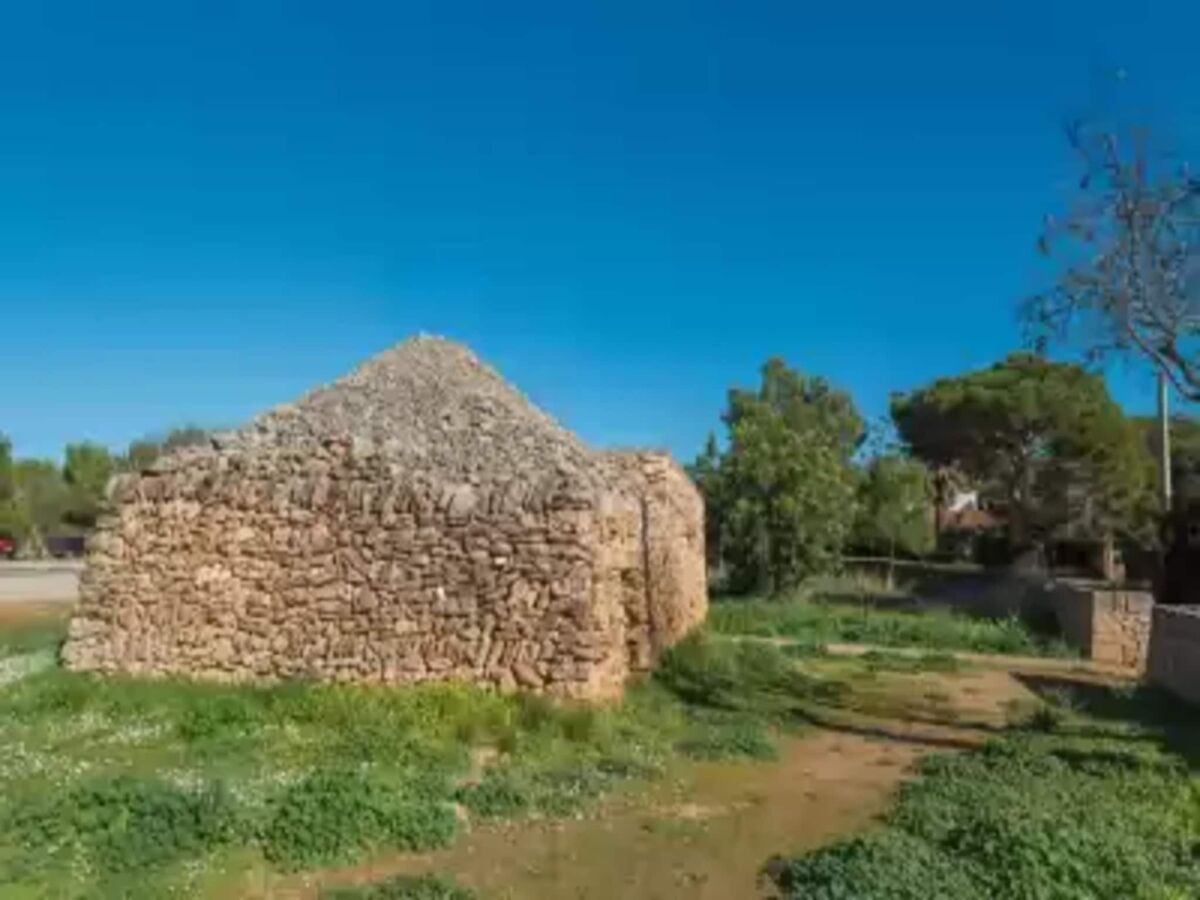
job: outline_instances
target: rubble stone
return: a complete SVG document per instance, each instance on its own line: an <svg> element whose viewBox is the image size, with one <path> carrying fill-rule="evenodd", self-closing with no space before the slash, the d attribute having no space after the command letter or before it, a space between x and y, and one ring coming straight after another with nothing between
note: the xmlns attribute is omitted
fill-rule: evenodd
<svg viewBox="0 0 1200 900"><path fill-rule="evenodd" d="M63 653L67 667L77 670L229 680L303 678L389 682L464 680L583 698L615 697L629 675L650 670L664 649L704 619L707 610L701 498L680 467L662 452L595 452L543 413L462 345L421 336L383 352L343 379L265 414L244 428L160 459L146 472L118 477L110 487L111 508L91 541L80 596Z"/></svg>

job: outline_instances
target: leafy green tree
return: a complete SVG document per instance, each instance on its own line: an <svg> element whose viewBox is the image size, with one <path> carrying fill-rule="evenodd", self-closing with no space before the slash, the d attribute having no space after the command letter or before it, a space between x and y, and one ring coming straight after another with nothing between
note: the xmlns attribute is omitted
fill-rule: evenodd
<svg viewBox="0 0 1200 900"><path fill-rule="evenodd" d="M1170 426L1171 469L1175 495L1184 506L1200 501L1200 422L1190 416L1178 415L1171 418ZM1158 459L1160 454L1158 422L1155 417L1135 417L1133 421L1143 437L1146 447L1154 459ZM1160 478L1156 467L1155 478Z"/></svg>
<svg viewBox="0 0 1200 900"><path fill-rule="evenodd" d="M0 432L0 503L10 502L13 498L15 487L13 461L11 443L4 434Z"/></svg>
<svg viewBox="0 0 1200 900"><path fill-rule="evenodd" d="M706 499L710 550L727 570L731 589L778 592L798 584L805 576L835 566L854 518L854 473L848 460L863 437L863 424L849 397L820 379L809 379L774 358L763 367L759 391L732 389L723 419L728 429L727 449L721 453L713 436L691 470Z"/></svg>
<svg viewBox="0 0 1200 900"><path fill-rule="evenodd" d="M18 515L15 503L15 473L11 447L11 443L5 435L0 434L0 535L9 536L15 536L19 531Z"/></svg>
<svg viewBox="0 0 1200 900"><path fill-rule="evenodd" d="M60 528L71 503L70 491L58 466L50 460L34 459L21 459L14 463L14 496L13 525L25 554L37 556L45 553L45 538Z"/></svg>
<svg viewBox="0 0 1200 900"><path fill-rule="evenodd" d="M920 461L893 454L872 458L859 481L857 516L852 535L853 544L886 555L889 560L889 582L897 551L912 556L924 555L934 548L935 538L933 526L933 484L928 468Z"/></svg>
<svg viewBox="0 0 1200 900"><path fill-rule="evenodd" d="M104 501L107 484L115 470L115 463L108 449L96 443L84 442L66 445L63 475L70 492L70 502L65 514L66 521L78 526L88 528L94 525Z"/></svg>
<svg viewBox="0 0 1200 900"><path fill-rule="evenodd" d="M722 558L722 541L721 526L725 518L725 502L722 492L720 465L721 456L715 435L710 432L706 440L704 449L694 462L687 469L688 473L705 499L705 530L707 562L710 568L719 568Z"/></svg>
<svg viewBox="0 0 1200 900"><path fill-rule="evenodd" d="M1018 549L1065 531L1103 537L1116 531L1145 536L1152 508L1153 464L1136 429L1109 395L1102 379L1075 365L1053 363L1035 355L1015 354L992 367L937 381L927 387L892 398L892 412L898 431L914 455L931 466L960 470L1008 513L1011 542Z"/></svg>
<svg viewBox="0 0 1200 900"><path fill-rule="evenodd" d="M729 392L728 407L722 419L732 429L742 417L765 406L777 414L789 428L795 431L812 431L824 435L841 455L848 459L862 443L866 436L866 425L849 394L834 387L823 378L807 376L789 367L783 359L774 356L766 362L761 371L761 384L758 391L735 388Z"/></svg>

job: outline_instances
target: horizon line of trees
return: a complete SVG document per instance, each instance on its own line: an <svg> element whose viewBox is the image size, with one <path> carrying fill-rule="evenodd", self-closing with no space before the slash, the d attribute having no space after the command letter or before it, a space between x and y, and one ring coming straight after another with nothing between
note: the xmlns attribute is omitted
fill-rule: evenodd
<svg viewBox="0 0 1200 900"><path fill-rule="evenodd" d="M19 556L35 558L46 555L46 542L49 537L82 534L93 528L103 509L108 482L114 474L145 470L161 455L182 447L202 444L208 440L209 430L190 425L172 429L160 437L147 437L132 441L123 453L114 453L103 444L87 441L67 443L61 463L45 458L15 458L8 438L0 432L0 534L16 540Z"/></svg>
<svg viewBox="0 0 1200 900"><path fill-rule="evenodd" d="M836 569L848 549L894 559L929 556L937 547L935 510L947 507L957 491L974 490L1003 523L1003 539L1010 559L1060 539L1157 548L1163 519L1155 459L1156 427L1152 418L1127 415L1111 396L1102 376L1073 363L1052 361L1033 353L1013 353L991 366L940 379L915 390L891 395L890 424L868 429L849 394L821 378L806 376L775 357L763 365L758 389L731 388L722 418L726 433L723 443L713 434L688 470L707 502L706 535L710 565L730 592L779 593L811 576ZM1180 416L1173 421L1176 480L1184 493L1200 489L1200 423Z"/></svg>
<svg viewBox="0 0 1200 900"><path fill-rule="evenodd" d="M1027 343L1035 352L1014 354L990 367L937 380L921 389L892 396L890 412L900 444L877 453L865 464L854 459L866 431L848 394L790 369L780 360L767 361L758 392L732 390L723 419L728 434L722 450L713 436L691 470L709 505L710 562L728 575L730 588L778 591L834 564L847 543L918 554L931 545L916 509L946 502L952 490L968 483L1004 516L1010 552L1017 553L1063 535L1113 541L1119 538L1162 551L1165 519L1200 487L1200 426L1188 417L1168 417L1169 384L1185 399L1200 400L1200 177L1149 129L1091 117L1067 121L1064 136L1078 167L1078 186L1060 213L1046 216L1037 249L1057 267L1048 287L1018 304ZM1043 353L1053 345L1075 345L1090 364L1121 353L1154 370L1159 380L1159 419L1129 416L1112 400L1102 377L1076 364L1049 361Z"/></svg>

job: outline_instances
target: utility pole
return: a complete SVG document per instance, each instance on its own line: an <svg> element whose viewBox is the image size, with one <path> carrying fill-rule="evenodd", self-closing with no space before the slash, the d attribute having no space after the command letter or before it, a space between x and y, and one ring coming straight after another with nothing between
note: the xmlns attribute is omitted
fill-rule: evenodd
<svg viewBox="0 0 1200 900"><path fill-rule="evenodd" d="M1165 373L1160 370L1157 374L1158 402L1157 406L1160 450L1159 461L1161 492L1164 514L1169 515L1172 509L1172 487L1168 382Z"/></svg>

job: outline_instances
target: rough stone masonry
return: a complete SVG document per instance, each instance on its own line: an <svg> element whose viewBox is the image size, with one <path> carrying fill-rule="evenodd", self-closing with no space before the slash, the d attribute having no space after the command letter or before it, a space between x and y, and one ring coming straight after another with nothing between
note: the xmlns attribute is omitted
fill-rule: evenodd
<svg viewBox="0 0 1200 900"><path fill-rule="evenodd" d="M549 418L464 347L438 338L417 337L384 352L351 374L212 442L165 457L144 473L119 477L110 488L111 508L92 539L64 657L69 669L229 680L300 678L401 683L456 679L595 699L618 696L628 675L651 669L662 650L703 620L707 607L702 498L677 464L660 452L595 452Z"/></svg>

